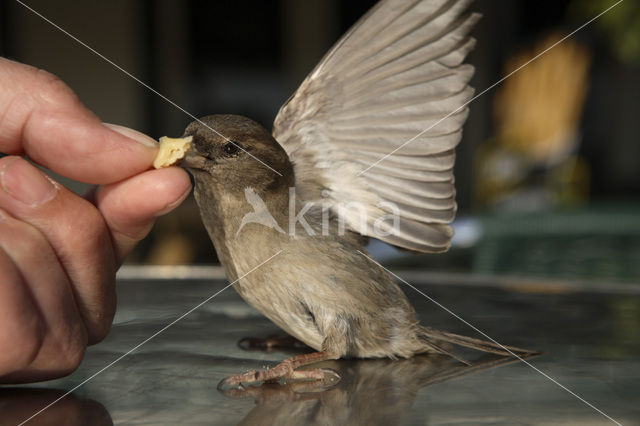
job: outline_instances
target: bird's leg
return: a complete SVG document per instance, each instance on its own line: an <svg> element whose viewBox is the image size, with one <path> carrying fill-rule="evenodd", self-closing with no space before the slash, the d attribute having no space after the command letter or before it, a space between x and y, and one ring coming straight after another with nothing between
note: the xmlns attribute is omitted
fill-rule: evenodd
<svg viewBox="0 0 640 426"><path fill-rule="evenodd" d="M255 349L253 348L270 350L278 348L294 349L299 348L305 348L306 345L292 336L286 335L272 335L265 338L245 337L238 342L238 346L242 349Z"/></svg>
<svg viewBox="0 0 640 426"><path fill-rule="evenodd" d="M253 370L243 374L233 375L222 380L218 385L219 390L228 385L234 387L243 383L258 382L275 382L283 378L292 379L317 380L324 380L325 374L329 374L334 376L339 379L338 373L330 369L296 370L300 367L321 361L340 358L336 355L325 351L300 355L288 358L272 368L263 370Z"/></svg>

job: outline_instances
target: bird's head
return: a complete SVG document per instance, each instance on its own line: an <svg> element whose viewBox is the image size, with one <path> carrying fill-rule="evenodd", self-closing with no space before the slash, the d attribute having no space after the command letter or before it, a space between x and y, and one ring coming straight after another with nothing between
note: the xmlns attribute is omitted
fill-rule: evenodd
<svg viewBox="0 0 640 426"><path fill-rule="evenodd" d="M293 169L286 152L264 127L250 119L235 115L210 115L190 123L184 133L184 137L193 136L193 148L183 160L181 165L189 170L194 177L197 185L219 188L225 191L244 193L244 188L251 187L257 190L279 190L293 185Z"/></svg>

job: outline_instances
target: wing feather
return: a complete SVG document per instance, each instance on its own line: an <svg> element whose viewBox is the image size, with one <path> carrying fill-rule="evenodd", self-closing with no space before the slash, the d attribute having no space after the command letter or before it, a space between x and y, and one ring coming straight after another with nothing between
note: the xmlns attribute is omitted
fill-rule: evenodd
<svg viewBox="0 0 640 426"><path fill-rule="evenodd" d="M480 16L464 13L471 0L382 0L341 38L304 81L298 90L281 109L274 123L273 135L287 151L294 165L297 191L303 199L314 201L327 194L331 209L352 230L404 248L420 251L442 251L448 248L452 234L449 224L456 212L453 170L456 146L459 142L468 111L464 106L474 94L468 83L474 72L473 66L462 63L476 41L467 35ZM356 202L361 208L352 208Z"/></svg>

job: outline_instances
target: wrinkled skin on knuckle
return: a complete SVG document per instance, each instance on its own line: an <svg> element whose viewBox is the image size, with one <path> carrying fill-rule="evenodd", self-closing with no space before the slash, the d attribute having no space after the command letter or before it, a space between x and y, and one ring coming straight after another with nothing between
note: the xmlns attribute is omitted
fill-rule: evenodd
<svg viewBox="0 0 640 426"><path fill-rule="evenodd" d="M35 73L35 84L37 91L34 95L38 97L38 100L44 101L48 104L52 104L56 106L74 106L80 104L80 102L77 96L66 83L65 83L57 76L47 71L39 69Z"/></svg>
<svg viewBox="0 0 640 426"><path fill-rule="evenodd" d="M0 146L5 153L20 155L28 151L25 136L30 125L42 120L48 116L48 112L55 111L62 113L84 113L85 108L78 108L82 104L73 91L62 81L56 76L46 71L22 64L10 63L6 61L2 63L5 72L0 78L0 86L3 86L3 91L0 95Z"/></svg>

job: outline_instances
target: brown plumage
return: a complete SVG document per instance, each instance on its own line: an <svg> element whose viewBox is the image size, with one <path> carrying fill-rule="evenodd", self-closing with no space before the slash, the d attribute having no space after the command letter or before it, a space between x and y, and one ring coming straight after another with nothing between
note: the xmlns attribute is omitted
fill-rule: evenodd
<svg viewBox="0 0 640 426"><path fill-rule="evenodd" d="M325 57L278 114L272 134L248 118L230 115L211 115L189 124L184 135L192 135L195 148L184 163L194 176L196 198L205 225L229 279L243 298L283 329L321 353L291 359L270 370L235 376L224 383L274 379L281 376L321 378L322 371L296 371L298 366L323 359L345 357L378 358L404 358L426 352L452 355L451 343L505 355L509 352L499 345L420 326L414 309L389 274L364 256L363 239L374 237L406 249L437 252L448 249L452 232L448 224L455 212L453 177L453 149L459 140L467 110L459 107L472 95L467 83L474 69L461 63L474 42L466 35L478 16L463 14L467 0L382 1L349 31ZM414 140L370 169L366 168L414 136ZM344 207L348 202L357 202L366 216L362 221L356 209ZM394 204L395 227L388 222L389 203ZM290 220L305 208L304 221ZM290 188L295 189L295 201L290 204ZM450 116L430 127L451 112Z"/></svg>

